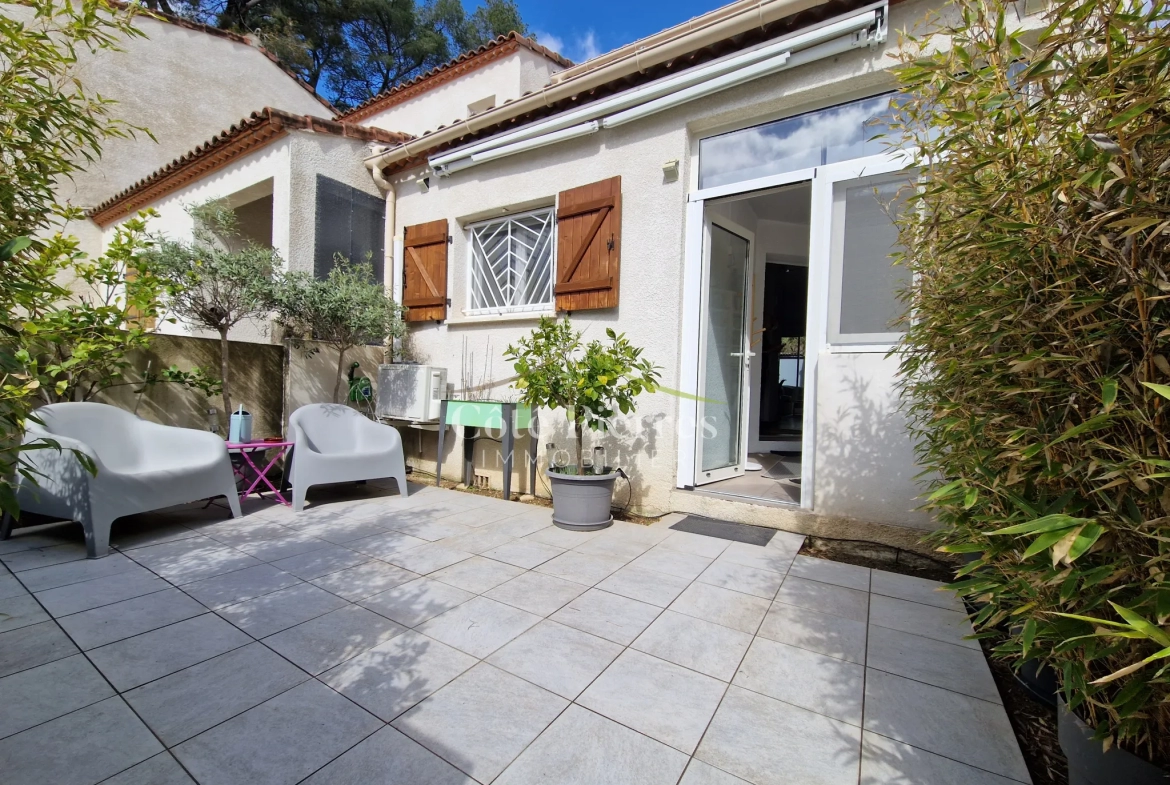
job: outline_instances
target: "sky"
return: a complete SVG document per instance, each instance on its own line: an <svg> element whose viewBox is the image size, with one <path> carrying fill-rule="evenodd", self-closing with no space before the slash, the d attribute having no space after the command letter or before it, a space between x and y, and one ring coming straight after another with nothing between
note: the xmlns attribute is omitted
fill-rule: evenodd
<svg viewBox="0 0 1170 785"><path fill-rule="evenodd" d="M571 0L516 0L522 17L539 42L578 63L727 4L730 0L592 0L588 3Z"/></svg>

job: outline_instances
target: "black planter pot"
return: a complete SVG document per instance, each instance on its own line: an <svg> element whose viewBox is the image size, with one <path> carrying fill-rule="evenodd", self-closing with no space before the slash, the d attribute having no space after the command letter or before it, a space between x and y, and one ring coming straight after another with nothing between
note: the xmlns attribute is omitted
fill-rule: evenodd
<svg viewBox="0 0 1170 785"><path fill-rule="evenodd" d="M1056 708L1058 699L1059 685L1055 672L1051 668L1045 667L1039 660L1032 660L1023 664L1014 674L1016 679L1029 693L1036 700L1048 706Z"/></svg>
<svg viewBox="0 0 1170 785"><path fill-rule="evenodd" d="M1170 773L1128 752L1114 747L1103 753L1103 744L1093 738L1094 731L1070 710L1061 698L1058 703L1058 734L1060 745L1068 760L1069 772L1069 785L1170 785Z"/></svg>

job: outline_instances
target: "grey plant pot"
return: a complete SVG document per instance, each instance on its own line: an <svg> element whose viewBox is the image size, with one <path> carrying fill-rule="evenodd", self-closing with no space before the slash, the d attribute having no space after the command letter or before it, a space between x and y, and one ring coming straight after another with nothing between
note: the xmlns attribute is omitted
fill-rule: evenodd
<svg viewBox="0 0 1170 785"><path fill-rule="evenodd" d="M1126 751L1114 747L1104 753L1102 742L1093 739L1094 731L1070 710L1061 697L1058 701L1058 734L1060 745L1068 760L1070 785L1170 785L1170 773Z"/></svg>
<svg viewBox="0 0 1170 785"><path fill-rule="evenodd" d="M556 526L567 530L590 531L606 528L612 525L611 504L617 474L612 472L604 475L570 475L551 472L546 472L550 485L553 501L553 521Z"/></svg>

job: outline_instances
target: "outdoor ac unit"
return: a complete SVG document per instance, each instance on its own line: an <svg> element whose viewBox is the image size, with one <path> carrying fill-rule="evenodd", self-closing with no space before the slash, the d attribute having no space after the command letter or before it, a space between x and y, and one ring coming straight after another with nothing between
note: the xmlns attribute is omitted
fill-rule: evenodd
<svg viewBox="0 0 1170 785"><path fill-rule="evenodd" d="M379 367L377 417L422 422L438 421L441 400L446 393L447 381L447 369L413 364L384 364Z"/></svg>

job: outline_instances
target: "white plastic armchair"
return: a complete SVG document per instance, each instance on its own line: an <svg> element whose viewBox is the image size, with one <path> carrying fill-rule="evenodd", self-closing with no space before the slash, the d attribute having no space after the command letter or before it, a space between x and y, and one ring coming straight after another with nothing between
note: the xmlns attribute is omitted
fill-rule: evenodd
<svg viewBox="0 0 1170 785"><path fill-rule="evenodd" d="M397 482L400 495L404 497L408 494L403 447L398 431L393 427L375 422L351 407L335 404L309 404L299 408L290 416L290 430L294 445L291 477L294 511L303 511L307 489L313 485L393 477Z"/></svg>
<svg viewBox="0 0 1170 785"><path fill-rule="evenodd" d="M63 403L44 406L35 411L40 423L29 422L23 442L28 444L43 440L55 441L62 449L34 449L23 454L38 474L35 485L22 478L17 492L20 509L81 522L84 529L88 558L107 556L112 523L119 517L218 496L226 496L234 518L241 514L230 458L224 440L211 432L153 424L116 407L97 403ZM73 450L89 455L98 472L93 476L83 467ZM7 522L2 533L5 539L9 533Z"/></svg>

